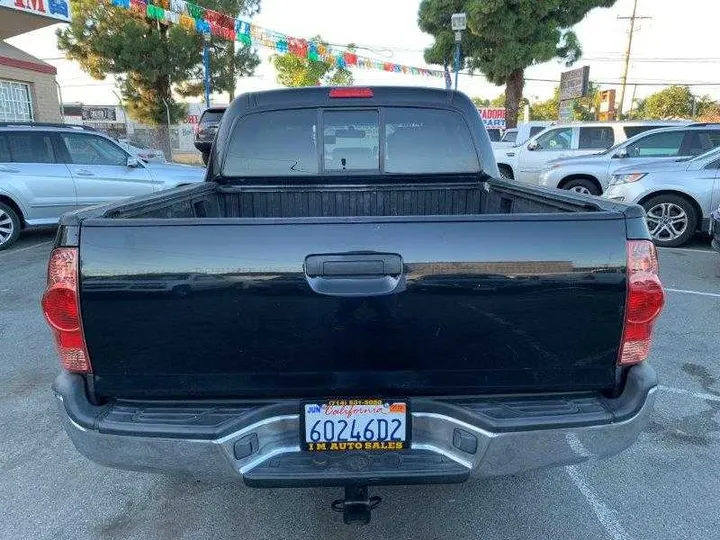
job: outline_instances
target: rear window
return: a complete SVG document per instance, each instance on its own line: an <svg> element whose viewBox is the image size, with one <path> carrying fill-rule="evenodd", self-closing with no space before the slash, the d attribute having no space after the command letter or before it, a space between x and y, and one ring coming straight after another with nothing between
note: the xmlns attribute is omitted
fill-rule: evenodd
<svg viewBox="0 0 720 540"><path fill-rule="evenodd" d="M249 115L242 118L235 126L228 146L222 173L227 176L283 176L319 174L319 161L317 143L317 111L312 109L274 111Z"/></svg>
<svg viewBox="0 0 720 540"><path fill-rule="evenodd" d="M56 161L54 149L49 135L38 132L17 132L9 136L9 148L13 161L17 163L55 163Z"/></svg>
<svg viewBox="0 0 720 540"><path fill-rule="evenodd" d="M460 115L451 111L419 108L387 108L358 110L326 110L322 112L322 128L318 127L319 116L317 108L266 112L245 116L236 124L230 138L222 171L223 176L257 177L331 174L359 171L371 174L471 173L481 171L470 130Z"/></svg>
<svg viewBox="0 0 720 540"><path fill-rule="evenodd" d="M378 111L372 110L364 111L326 111L323 116L323 131L324 167L326 171L342 171L379 170L379 116Z"/></svg>
<svg viewBox="0 0 720 540"><path fill-rule="evenodd" d="M612 127L580 127L579 134L579 141L578 145L579 149L606 149L612 147L614 144L614 135Z"/></svg>
<svg viewBox="0 0 720 540"><path fill-rule="evenodd" d="M502 139L503 142L508 142L515 143L517 139L517 131L515 130L510 130L505 133Z"/></svg>
<svg viewBox="0 0 720 540"><path fill-rule="evenodd" d="M638 126L627 126L623 127L623 129L627 138L630 138L643 132L664 127L668 127L663 125L642 125Z"/></svg>
<svg viewBox="0 0 720 540"><path fill-rule="evenodd" d="M497 129L489 128L491 129L487 129L488 136L491 142L497 142L501 140L501 130Z"/></svg>
<svg viewBox="0 0 720 540"><path fill-rule="evenodd" d="M222 118L224 111L214 111L206 110L202 115L200 121L201 124L212 123L219 123Z"/></svg>
<svg viewBox="0 0 720 540"><path fill-rule="evenodd" d="M480 171L480 166L469 129L461 116L451 111L430 109L392 108L385 111L385 171L391 173L468 173Z"/></svg>
<svg viewBox="0 0 720 540"><path fill-rule="evenodd" d="M0 139L0 163L6 163L11 161L11 156L9 147L7 137L1 134Z"/></svg>

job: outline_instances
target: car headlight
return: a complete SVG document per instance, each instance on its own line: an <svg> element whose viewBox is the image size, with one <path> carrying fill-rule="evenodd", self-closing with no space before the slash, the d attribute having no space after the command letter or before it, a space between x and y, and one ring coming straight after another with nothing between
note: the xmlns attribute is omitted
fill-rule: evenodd
<svg viewBox="0 0 720 540"><path fill-rule="evenodd" d="M631 183L638 181L645 177L648 173L631 173L629 174L613 175L610 182L610 185L617 185Z"/></svg>

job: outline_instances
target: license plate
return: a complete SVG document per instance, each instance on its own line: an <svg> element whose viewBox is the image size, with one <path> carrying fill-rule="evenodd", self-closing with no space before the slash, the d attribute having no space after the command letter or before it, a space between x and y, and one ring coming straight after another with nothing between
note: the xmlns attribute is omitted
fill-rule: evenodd
<svg viewBox="0 0 720 540"><path fill-rule="evenodd" d="M407 401L399 400L365 399L351 399L347 400L328 400L303 403L300 439L303 449L309 451L402 450L409 447L411 430L410 425L409 405Z"/></svg>

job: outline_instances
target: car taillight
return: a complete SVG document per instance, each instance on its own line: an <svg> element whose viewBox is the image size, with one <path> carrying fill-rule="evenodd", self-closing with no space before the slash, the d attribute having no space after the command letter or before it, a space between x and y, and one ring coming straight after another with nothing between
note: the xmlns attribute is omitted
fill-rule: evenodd
<svg viewBox="0 0 720 540"><path fill-rule="evenodd" d="M78 288L78 248L56 248L51 254L48 266L47 287L41 302L45 317L53 332L63 368L69 371L80 373L90 373L92 370L82 330L82 324L79 307Z"/></svg>
<svg viewBox="0 0 720 540"><path fill-rule="evenodd" d="M332 88L329 93L329 98L371 98L375 95L371 88L347 87L339 87L337 88Z"/></svg>
<svg viewBox="0 0 720 540"><path fill-rule="evenodd" d="M658 274L659 270L656 250L654 245L651 241L643 240L630 240L627 245L627 295L624 328L619 357L619 365L629 365L639 363L648 357L652 334L653 324L660 314L664 304L664 292Z"/></svg>

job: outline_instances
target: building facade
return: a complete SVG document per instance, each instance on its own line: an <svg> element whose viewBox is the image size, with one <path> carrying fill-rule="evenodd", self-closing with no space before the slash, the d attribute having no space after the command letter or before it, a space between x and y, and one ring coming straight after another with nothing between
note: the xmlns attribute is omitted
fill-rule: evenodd
<svg viewBox="0 0 720 540"><path fill-rule="evenodd" d="M0 122L62 122L62 117L55 67L5 42L4 40L21 34L60 22L69 22L71 17L67 0L0 0Z"/></svg>

